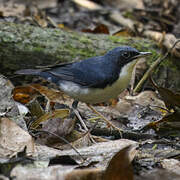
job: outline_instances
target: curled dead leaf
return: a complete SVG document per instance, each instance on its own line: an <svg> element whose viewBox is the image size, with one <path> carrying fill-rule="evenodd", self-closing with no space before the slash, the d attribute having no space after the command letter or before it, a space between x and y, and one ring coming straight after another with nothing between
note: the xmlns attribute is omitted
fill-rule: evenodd
<svg viewBox="0 0 180 180"><path fill-rule="evenodd" d="M151 76L150 79L150 80L152 84L158 91L164 102L166 106L169 110L172 109L170 108L175 109L176 105L178 107L180 107L180 95L179 93L175 93L168 89L163 87L158 86L154 81Z"/></svg>
<svg viewBox="0 0 180 180"><path fill-rule="evenodd" d="M94 30L88 29L83 29L82 32L90 33L97 34L109 34L109 30L107 26L103 24L100 24L93 29Z"/></svg>
<svg viewBox="0 0 180 180"><path fill-rule="evenodd" d="M41 122L47 121L48 119L57 118L62 118L62 119L68 116L70 112L70 110L68 109L57 109L51 112L46 113L43 115L38 119L34 121L31 125L32 128L37 128Z"/></svg>
<svg viewBox="0 0 180 180"><path fill-rule="evenodd" d="M39 94L36 90L29 86L19 86L15 87L12 94L13 94L13 98L14 100L19 102L23 104L27 104L28 103L33 99Z"/></svg>
<svg viewBox="0 0 180 180"><path fill-rule="evenodd" d="M31 84L30 86L44 96L51 102L61 102L59 101L63 99L63 92L61 92L57 90L48 88L48 87L40 85L41 84Z"/></svg>
<svg viewBox="0 0 180 180"><path fill-rule="evenodd" d="M106 170L105 171L104 175L103 180L133 180L133 172L131 163L135 156L137 152L136 150L136 146L130 146L132 145L128 146L127 146L121 150L115 155L114 156L111 160Z"/></svg>

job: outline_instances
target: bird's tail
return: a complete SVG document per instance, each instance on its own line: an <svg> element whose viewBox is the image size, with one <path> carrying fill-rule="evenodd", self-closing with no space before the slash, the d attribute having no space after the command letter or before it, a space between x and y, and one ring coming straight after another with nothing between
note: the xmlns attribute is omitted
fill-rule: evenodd
<svg viewBox="0 0 180 180"><path fill-rule="evenodd" d="M34 75L39 76L47 80L48 81L55 83L57 83L60 79L61 78L57 77L50 73L42 70L43 69L21 69L23 70L19 70L15 72L15 74L22 75Z"/></svg>
<svg viewBox="0 0 180 180"><path fill-rule="evenodd" d="M19 70L15 72L15 74L24 75L41 75L39 74L43 71L40 69L21 69L23 70Z"/></svg>

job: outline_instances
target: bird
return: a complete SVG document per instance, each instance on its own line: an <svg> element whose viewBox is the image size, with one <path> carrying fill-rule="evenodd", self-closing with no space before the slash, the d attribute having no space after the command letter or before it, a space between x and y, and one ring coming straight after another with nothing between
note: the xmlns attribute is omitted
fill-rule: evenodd
<svg viewBox="0 0 180 180"><path fill-rule="evenodd" d="M83 102L89 105L92 110L103 118L107 123L113 127L115 127L112 123L94 109L91 105L99 103L106 102L110 99L117 98L119 94L127 88L131 79L132 74L134 67L137 62L138 58L146 56L152 54L149 52L141 52L134 48L129 46L119 46L107 52L105 55L88 58L84 60L67 63L64 63L53 65L47 68L33 69L24 69L16 71L15 73L21 75L34 75L39 76L51 82L56 84L60 89L62 91L69 96L74 99L74 107L77 107L78 101Z"/></svg>

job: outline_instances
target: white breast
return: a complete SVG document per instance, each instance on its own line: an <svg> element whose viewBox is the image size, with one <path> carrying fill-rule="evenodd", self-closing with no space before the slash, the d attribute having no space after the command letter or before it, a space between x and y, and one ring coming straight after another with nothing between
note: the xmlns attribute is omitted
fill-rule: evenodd
<svg viewBox="0 0 180 180"><path fill-rule="evenodd" d="M72 82L68 81L61 81L59 84L60 89L70 96L77 100L88 103L92 103L92 104L96 103L105 102L112 98L116 98L122 91L126 89L130 81L133 68L129 68L133 65L131 64L128 64L124 67L123 67L119 76L119 79L114 83L110 86L105 87L107 88L101 89L87 88L83 88L80 86ZM133 64L134 67L134 62Z"/></svg>

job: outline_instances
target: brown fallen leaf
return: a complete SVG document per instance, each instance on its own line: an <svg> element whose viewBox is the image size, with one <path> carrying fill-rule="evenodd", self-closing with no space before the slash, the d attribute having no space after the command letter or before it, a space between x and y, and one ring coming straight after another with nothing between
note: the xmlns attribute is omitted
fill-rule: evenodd
<svg viewBox="0 0 180 180"><path fill-rule="evenodd" d="M83 29L82 32L90 33L97 34L110 34L109 31L108 27L107 26L103 24L101 24L97 25L94 29L90 30L92 29Z"/></svg>
<svg viewBox="0 0 180 180"><path fill-rule="evenodd" d="M33 15L33 19L39 26L44 28L48 26L47 17L45 12L40 10L34 14Z"/></svg>
<svg viewBox="0 0 180 180"><path fill-rule="evenodd" d="M19 102L23 104L27 104L28 103L35 98L36 98L39 93L33 88L29 86L18 86L16 87L15 87L12 93L13 94L13 98L14 100Z"/></svg>
<svg viewBox="0 0 180 180"><path fill-rule="evenodd" d="M0 157L5 157L9 156L11 157L17 154L18 152L23 150L26 145L27 149L27 154L31 154L34 153L34 142L32 138L29 134L29 133L20 128L16 123L11 120L7 118L0 118Z"/></svg>
<svg viewBox="0 0 180 180"><path fill-rule="evenodd" d="M31 87L47 98L50 102L55 102L59 103L57 102L61 103L60 99L61 100L64 99L63 93L64 94L63 92L62 92L51 88L51 89L45 86L43 86L39 84L31 84L30 87Z"/></svg>
<svg viewBox="0 0 180 180"><path fill-rule="evenodd" d="M34 20L39 26L45 28L43 27L47 27L48 23L47 25L47 21L38 15L36 15L32 18L34 18Z"/></svg>
<svg viewBox="0 0 180 180"><path fill-rule="evenodd" d="M147 171L147 173L143 173L143 174L139 176L135 176L135 178L133 179L138 180L179 180L180 178L180 174L176 173L172 172L174 171L168 171L170 170L159 168L158 168L151 170ZM174 168L172 169L176 169L175 167L171 165ZM179 171L179 169L176 170Z"/></svg>
<svg viewBox="0 0 180 180"><path fill-rule="evenodd" d="M55 102L60 103L62 103L62 99L63 101L65 96L66 97L63 93L63 92L56 90L51 88L51 89L45 86L43 86L39 84L30 84L32 85L20 86L15 87L12 94L13 94L13 98L14 100L23 104L26 104L33 100L40 94L46 97L50 102L51 103Z"/></svg>
<svg viewBox="0 0 180 180"><path fill-rule="evenodd" d="M113 36L118 36L129 37L133 37L135 35L130 29L126 28L125 28L123 29L122 29L114 33L113 32Z"/></svg>
<svg viewBox="0 0 180 180"><path fill-rule="evenodd" d="M67 134L66 138L71 144L71 145L77 149L90 146L94 143L91 141L91 137L88 131L88 133L78 133L80 132L73 130L75 131L72 131L68 136ZM62 142L61 144L59 143L58 145L58 142L56 146L53 146L54 148L63 150L68 149L71 147L68 144L62 145Z"/></svg>
<svg viewBox="0 0 180 180"><path fill-rule="evenodd" d="M65 138L68 142L72 142L74 139L72 140L67 138L71 135L74 128L75 122L75 118L67 117L66 119L58 118L56 118L50 119L42 123L42 127L41 129L37 129L37 133L38 132L42 133L40 134L36 137L36 142L42 145L46 144L45 145L58 149L64 149L63 147L61 148L62 144L64 145L64 143L66 144L68 149L72 147L64 141L61 137Z"/></svg>
<svg viewBox="0 0 180 180"><path fill-rule="evenodd" d="M32 128L37 128L41 122L47 121L49 119L58 118L62 118L62 119L68 116L70 112L69 109L57 109L51 112L46 113L43 115L38 119L34 121L31 125Z"/></svg>
<svg viewBox="0 0 180 180"><path fill-rule="evenodd" d="M103 180L133 180L133 171L131 163L134 158L136 153L137 153L136 148L136 146L131 146L131 145L124 148L115 155L111 160L106 170L105 171L103 178Z"/></svg>
<svg viewBox="0 0 180 180"><path fill-rule="evenodd" d="M169 110L171 109L175 109L176 105L178 107L180 107L180 93L175 93L168 89L163 87L158 86L153 80L151 76L150 79L150 80L152 84L158 91L164 102L166 106Z"/></svg>
<svg viewBox="0 0 180 180"><path fill-rule="evenodd" d="M87 169L81 170L75 170L70 173L66 175L65 180L133 180L133 173L131 163L137 151L135 150L136 146L130 146L132 145L128 146L127 146L119 151L116 155L114 155L105 171L102 170L98 168Z"/></svg>
<svg viewBox="0 0 180 180"><path fill-rule="evenodd" d="M78 151L83 157L87 158L88 161L83 162L82 161L77 153L73 149L60 151L54 148L50 148L46 146L36 145L36 155L42 157L49 157L64 156L72 158L77 162L82 162L80 168L85 167L94 167L95 164L97 168L85 169L78 169L79 165L73 163L72 165L72 159L70 162L71 164L65 166L63 165L56 164L51 166L45 167L32 168L24 166L16 166L12 171L10 175L10 177L16 176L16 179L24 179L25 176L27 180L28 179L33 179L44 180L44 176L47 179L56 179L61 180L65 180L68 176L70 180L84 179L83 180L87 179L88 175L86 177L86 174L93 174L92 179L88 177L88 180L104 180L101 175L104 173L104 169L106 168L107 163L118 150L123 149L131 144L133 145L137 144L137 142L128 140L126 139L117 139L119 140L115 140L106 142L96 143L89 147L86 147L78 149ZM68 163L67 161L66 164Z"/></svg>
<svg viewBox="0 0 180 180"><path fill-rule="evenodd" d="M157 132L162 135L163 132L170 134L173 134L175 137L176 132L174 131L178 130L179 132L180 126L180 113L179 111L175 111L175 112L167 114L159 120L154 122L151 122L144 126L141 130L146 131L147 131L147 130L152 128L153 129Z"/></svg>
<svg viewBox="0 0 180 180"><path fill-rule="evenodd" d="M93 168L94 169L78 170L72 171L72 172L68 174L65 178L65 180L103 180L103 171L101 169Z"/></svg>

